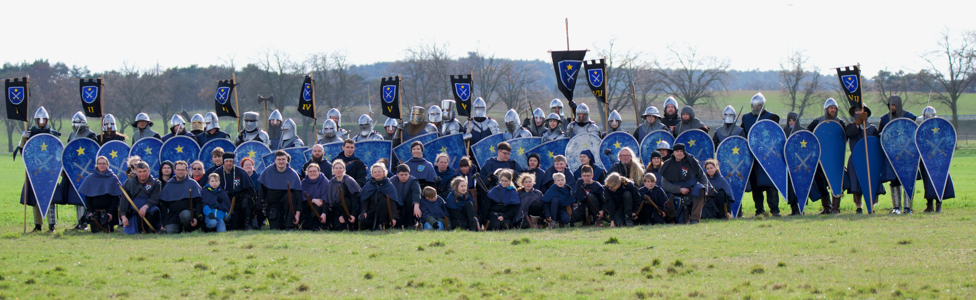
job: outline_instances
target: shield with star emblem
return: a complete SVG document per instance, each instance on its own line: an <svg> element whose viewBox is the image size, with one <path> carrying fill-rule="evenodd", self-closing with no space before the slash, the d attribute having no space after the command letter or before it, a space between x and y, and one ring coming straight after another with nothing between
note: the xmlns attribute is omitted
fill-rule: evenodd
<svg viewBox="0 0 976 300"><path fill-rule="evenodd" d="M920 156L914 137L919 125L907 118L899 118L887 123L881 135L881 141L882 147L887 157L887 162L884 168L890 168L895 174L904 188L909 198L913 199L916 177L919 168Z"/></svg>
<svg viewBox="0 0 976 300"><path fill-rule="evenodd" d="M384 157L387 161L391 161L392 143L391 141L365 141L363 142L357 142L355 152L354 150L354 155L360 158L367 166L371 166Z"/></svg>
<svg viewBox="0 0 976 300"><path fill-rule="evenodd" d="M540 156L540 169L545 170L552 166L554 157L560 155L564 155L570 140L568 139L560 139L554 141L546 142L528 150L528 153L538 153ZM578 161L578 154L577 159Z"/></svg>
<svg viewBox="0 0 976 300"><path fill-rule="evenodd" d="M674 137L668 131L662 130L657 130L648 134L641 142L640 150L639 150L641 159L645 164L649 163L652 152L656 150L657 146L660 142L665 141L672 146L674 145Z"/></svg>
<svg viewBox="0 0 976 300"><path fill-rule="evenodd" d="M505 140L504 135L500 133L501 134L495 134L484 138L477 143L471 145L471 153L474 157L479 167L482 167L489 158L497 156L497 145Z"/></svg>
<svg viewBox="0 0 976 300"><path fill-rule="evenodd" d="M922 162L930 181L933 185L936 193L941 201L947 187L947 183L949 178L949 169L957 140L956 130L950 122L941 118L932 118L922 122L916 131L915 136L915 140L920 156Z"/></svg>
<svg viewBox="0 0 976 300"><path fill-rule="evenodd" d="M214 166L212 159L212 152L215 148L220 147L226 152L234 152L235 148L234 144L229 140L225 139L215 139L209 141L205 144L201 148L198 159L204 164L205 169L209 169Z"/></svg>
<svg viewBox="0 0 976 300"><path fill-rule="evenodd" d="M412 156L410 149L410 145L415 141L419 141L424 144L425 144L437 138L437 133L429 133L427 134L419 135L409 140L405 141L393 149L393 155L396 155L399 161L403 162L410 159Z"/></svg>
<svg viewBox="0 0 976 300"><path fill-rule="evenodd" d="M510 158L520 164L523 168L527 169L527 158L529 153L529 150L541 144L543 138L539 137L531 137L527 138L522 138L514 139L507 141L512 148L512 152Z"/></svg>
<svg viewBox="0 0 976 300"><path fill-rule="evenodd" d="M42 217L46 218L47 211L53 197L62 168L61 158L64 147L60 140L55 136L48 134L36 134L29 139L23 148L23 160L30 183L29 187L32 191L36 199L39 210L43 213Z"/></svg>
<svg viewBox="0 0 976 300"><path fill-rule="evenodd" d="M821 149L819 141L812 132L806 130L802 130L792 134L787 140L784 151L792 191L796 197L800 212L803 213L813 183L817 168L817 164L820 159Z"/></svg>
<svg viewBox="0 0 976 300"><path fill-rule="evenodd" d="M879 138L875 136L869 136L865 139L859 140L851 150L851 162L854 167L858 182L862 193L866 199L873 199L880 193L881 185L880 179L883 169L884 155ZM868 213L873 213L873 201L865 201Z"/></svg>
<svg viewBox="0 0 976 300"><path fill-rule="evenodd" d="M200 149L198 145L194 139L184 136L176 136L169 139L165 142L163 144L160 151L160 161L169 161L174 163L181 160L185 161L189 164L196 160L199 157Z"/></svg>
<svg viewBox="0 0 976 300"><path fill-rule="evenodd" d="M250 141L241 144L234 150L235 156L235 165L240 166L240 161L246 157L251 158L254 162L254 170L259 172L263 171L266 166L263 160L263 156L271 153L271 150L263 143L255 141Z"/></svg>
<svg viewBox="0 0 976 300"><path fill-rule="evenodd" d="M124 183L127 178L126 173L128 166L126 162L128 158L128 154L130 151L130 147L121 141L115 140L114 141L110 141L102 145L97 152L97 156L104 156L108 158L109 162L109 167L119 178L121 183Z"/></svg>
<svg viewBox="0 0 976 300"><path fill-rule="evenodd" d="M754 158L764 172L763 176L768 176L768 179L772 181L773 185L778 191L781 197L786 198L788 189L788 180L787 167L783 152L786 142L786 136L784 131L776 122L769 120L761 120L751 127L748 138L750 149L754 156Z"/></svg>
<svg viewBox="0 0 976 300"><path fill-rule="evenodd" d="M838 197L842 196L845 167L846 153L847 144L844 129L839 122L833 121L826 121L818 124L814 130L814 134L820 143L821 149L820 165L828 183L830 192L833 196Z"/></svg>
<svg viewBox="0 0 976 300"><path fill-rule="evenodd" d="M61 158L62 166L66 174L70 184L75 188L71 190L82 200L83 197L77 190L86 177L95 169L95 159L99 148L98 144L94 140L86 138L78 138L68 143L65 147L68 151L63 151Z"/></svg>
<svg viewBox="0 0 976 300"><path fill-rule="evenodd" d="M459 134L455 134L438 138L424 144L423 158L436 165L436 156L441 153L445 153L448 155L449 161L448 165L450 168L457 169L459 164L460 158L466 155L466 151L462 145L464 145L463 136ZM513 152L513 158L515 153Z"/></svg>
<svg viewBox="0 0 976 300"><path fill-rule="evenodd" d="M601 144L599 153L593 153L598 156L602 162L603 166L607 167L612 166L613 162L617 162L617 156L621 149L628 147L634 151L634 159L640 158L639 151L639 146L637 140L629 133L621 131L608 134L603 140ZM605 154L605 150L611 150L609 155ZM641 165L646 165L646 161L641 160Z"/></svg>
<svg viewBox="0 0 976 300"><path fill-rule="evenodd" d="M132 156L135 155L140 157L145 162L149 165L150 173L154 178L158 178L158 174L160 165L160 151L162 147L162 141L153 137L146 137L135 142L130 148L128 156Z"/></svg>
<svg viewBox="0 0 976 300"><path fill-rule="evenodd" d="M289 166L297 172L301 173L300 171L301 169L307 161L304 152L308 149L304 147L291 147L293 148L280 149L287 153L290 157ZM264 166L270 166L274 164L275 157L273 152L262 156Z"/></svg>
<svg viewBox="0 0 976 300"><path fill-rule="evenodd" d="M693 155L699 162L699 163L703 165L705 161L714 157L714 151L715 149L714 144L710 136L700 129L695 129L693 130L689 130L682 133L676 138L672 147L676 144L683 143L686 147L686 153Z"/></svg>
<svg viewBox="0 0 976 300"><path fill-rule="evenodd" d="M596 134L590 133L585 134L579 134L570 139L566 147L565 154L569 170L575 170L581 166L581 162L579 156L583 150L589 150L596 156L602 157L603 153L601 147L602 141ZM607 170L612 165L604 165L603 160L597 158L594 164Z"/></svg>
<svg viewBox="0 0 976 300"><path fill-rule="evenodd" d="M331 162L342 150L342 146L343 142L334 142L336 143L321 144L324 150L323 159ZM305 157L307 161L312 159L311 147L303 152Z"/></svg>
<svg viewBox="0 0 976 300"><path fill-rule="evenodd" d="M716 150L715 154L719 164L721 174L728 182L732 190L734 203L732 204L731 211L733 218L737 218L743 197L747 186L754 161L750 151L748 141L744 138L740 136L733 136L727 138L721 142Z"/></svg>
<svg viewBox="0 0 976 300"><path fill-rule="evenodd" d="M571 51L550 51L553 65L557 81L557 87L563 94L567 101L572 102L577 78L582 69L582 65L586 54L586 50L573 50Z"/></svg>

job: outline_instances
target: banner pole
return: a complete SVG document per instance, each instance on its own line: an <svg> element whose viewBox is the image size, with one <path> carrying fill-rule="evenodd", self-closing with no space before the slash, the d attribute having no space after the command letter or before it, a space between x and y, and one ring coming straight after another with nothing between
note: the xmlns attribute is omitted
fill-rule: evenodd
<svg viewBox="0 0 976 300"><path fill-rule="evenodd" d="M237 125L238 129L238 133L240 134L242 127L240 116L241 112L239 105L236 84L237 86L236 79L236 74L232 72L232 87L234 90L234 95L236 110L237 115L238 113L238 117L236 120Z"/></svg>

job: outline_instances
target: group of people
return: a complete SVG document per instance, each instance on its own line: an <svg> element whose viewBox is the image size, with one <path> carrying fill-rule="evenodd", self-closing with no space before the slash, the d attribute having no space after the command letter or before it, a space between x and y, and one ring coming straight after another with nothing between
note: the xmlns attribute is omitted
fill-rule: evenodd
<svg viewBox="0 0 976 300"><path fill-rule="evenodd" d="M251 230L267 227L277 230L380 230L390 228L493 230L566 226L627 226L670 223L695 223L708 218L731 218L734 195L715 158L701 160L686 152L686 145L660 142L645 166L635 150L627 147L620 150L613 165L606 169L595 163L594 153L586 149L579 154L580 167L570 170L566 156L554 156L552 166L542 170L540 154L528 153L525 167L511 159L512 148L506 141L495 145L496 156L479 163L472 157L460 157L457 170L449 166L452 159L442 152L433 163L423 158L424 144L410 138L429 133L440 135L462 134L469 145L494 134L504 133L505 140L540 136L544 142L590 133L598 136L622 130L619 112L610 112L606 132L590 119L588 106L580 104L571 116L564 116L562 100L553 99L547 117L539 107L523 121L513 109L504 114L505 132L500 131L497 122L488 116L484 99L474 99L470 120L462 124L455 117L454 100L444 100L428 109L413 106L408 122L388 118L384 124L385 135L373 131L373 119L364 114L359 119L360 134L351 134L340 127L340 111L331 109L311 149L311 159L299 170L292 169L289 154L279 149L305 146L295 133L297 124L274 110L267 119L267 131L258 128L258 112L243 113L244 126L234 144L255 141L266 144L274 153L274 163L259 171L251 158L240 159L218 147L211 152L213 167L206 169L201 161L162 161L155 179L148 164L135 156L129 157L127 174L114 174L106 157L96 157L94 170L75 191L64 173L52 203L77 205L78 229L113 232L118 225L127 233ZM723 124L713 130L702 123L689 105L679 111L676 99L669 97L664 103L664 115L653 105L645 110L633 135L638 141L660 129L676 136L688 130L712 131L714 145L731 136L747 136L752 125L761 120L779 121L779 116L765 109L765 98L760 92L750 99L751 111L740 117L730 105L723 112ZM169 132L162 136L152 130L153 123L145 112L137 115L133 124L132 142L146 137L165 141L175 136L188 136L202 145L214 139L232 139L220 129L216 113L192 116L189 132L181 115L171 117ZM839 122L845 129L845 139L853 146L865 133L877 136L889 120L916 117L903 109L898 95L888 99L889 110L877 128L858 116L871 111L857 106L848 112L855 121L849 123L839 118L837 101L826 99L822 114L804 129L812 131L821 122ZM748 182L757 213L779 215L779 195L766 172L755 164ZM411 157L365 163L355 155L356 141L385 140L410 143ZM87 137L101 144L127 138L118 132L111 113L102 118L101 135L90 132L84 113L79 112L73 116L70 140ZM822 169L818 169L814 187L821 194L822 214L839 213L840 197L831 197ZM901 184L888 169L882 180L891 184L894 213L912 213L911 199L902 195ZM25 138L41 133L60 134L49 127L47 113L42 106L35 114L35 125L23 134ZM941 211L941 199L953 198L951 190L939 198L924 175L925 185L926 211ZM846 168L851 184L845 186L861 214L861 193L853 167ZM35 230L41 230L41 216L30 188L25 190L27 204L34 206ZM803 129L795 113L789 113L784 130L788 135ZM322 144L342 142L342 151L326 158ZM56 205L49 206L49 230L54 230ZM793 214L798 214L796 194L787 196ZM922 119L936 117L932 106L924 109Z"/></svg>

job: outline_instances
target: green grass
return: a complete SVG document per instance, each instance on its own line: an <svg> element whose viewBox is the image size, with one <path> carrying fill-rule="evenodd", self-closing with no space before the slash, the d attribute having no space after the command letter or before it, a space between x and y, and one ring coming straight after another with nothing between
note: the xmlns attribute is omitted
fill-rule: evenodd
<svg viewBox="0 0 976 300"><path fill-rule="evenodd" d="M470 299L475 298L603 298L610 299L661 298L749 299L772 298L921 298L972 299L976 294L976 245L975 188L970 184L976 176L976 147L964 147L956 153L953 170L958 198L946 201L943 214L886 215L890 198L882 197L875 215L854 215L851 200L845 197L841 215L773 218L750 217L733 221L708 221L692 226L649 226L621 229L599 228L511 231L494 233L393 231L381 233L235 232L220 234L195 233L176 236L129 236L117 233L111 235L61 230L56 233L21 234L22 208L17 202L23 169L20 161L13 162L6 154L0 160L0 233L0 298L374 298ZM59 215L65 220L73 218L73 212L65 209ZM746 200L744 211L751 217L752 205ZM924 208L924 201L915 201L917 210Z"/></svg>

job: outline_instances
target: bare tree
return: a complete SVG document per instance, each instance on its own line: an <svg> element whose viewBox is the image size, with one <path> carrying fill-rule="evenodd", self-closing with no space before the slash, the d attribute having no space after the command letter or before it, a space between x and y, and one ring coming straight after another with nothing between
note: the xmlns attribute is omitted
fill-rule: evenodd
<svg viewBox="0 0 976 300"><path fill-rule="evenodd" d="M913 97L910 97L912 74L908 74L904 71L892 72L887 69L879 70L877 75L872 80L877 91L878 101L883 104L886 104L889 97L893 95L899 95L902 99L903 106L907 105Z"/></svg>
<svg viewBox="0 0 976 300"><path fill-rule="evenodd" d="M806 64L809 58L801 51L796 51L787 58L787 62L780 64L779 76L782 83L782 92L787 96L782 100L790 109L790 111L797 112L798 118L803 116L805 111L809 107L813 106L824 96L820 93L824 90L821 86L822 75L816 71L818 67L807 68Z"/></svg>
<svg viewBox="0 0 976 300"><path fill-rule="evenodd" d="M920 56L929 64L931 68L920 71L928 80L924 82L936 93L935 100L949 107L952 113L952 122L958 129L958 112L959 98L966 88L976 80L976 31L969 31L964 33L962 38L957 40L951 37L949 29L945 29L942 33L938 45L939 49Z"/></svg>
<svg viewBox="0 0 976 300"><path fill-rule="evenodd" d="M161 66L157 65L145 70L141 70L136 66L124 62L119 69L106 74L105 78L106 90L104 94L103 104L112 103L123 104L105 106L105 110L115 116L119 132L124 133L129 126L127 126L139 112L155 112L161 115L163 128L168 128L169 116L174 113L179 106L172 98L166 96L163 90L164 81ZM166 132L166 130L155 129L160 132ZM171 73L169 77L177 77ZM174 85L174 89L180 89Z"/></svg>
<svg viewBox="0 0 976 300"><path fill-rule="evenodd" d="M503 64L507 65L506 72L502 73L499 87L496 99L496 102L504 103L507 109L515 109L523 114L525 110L531 111L531 106L528 100L528 96L530 87L541 80L543 76L539 70L534 65L518 62L509 61Z"/></svg>
<svg viewBox="0 0 976 300"><path fill-rule="evenodd" d="M634 107L633 94L637 87L642 87L642 102L647 102L646 97L654 94L659 85L648 80L656 77L647 73L649 65L641 61L642 53L631 49L623 50L615 49L615 39L611 39L606 48L593 45L598 56L606 57L607 67L605 77L607 88L607 97L608 109L604 109L602 104L596 104L600 115L605 127L607 118L606 111L613 110L622 111L629 107ZM639 79L645 81L638 84ZM622 114L622 119L627 117Z"/></svg>
<svg viewBox="0 0 976 300"><path fill-rule="evenodd" d="M689 46L685 49L680 49L672 44L668 49L670 53L665 62L655 61L654 70L664 82L664 91L687 105L693 106L700 101L708 102L715 98L719 93L725 90L730 61L713 56L700 56L695 47Z"/></svg>
<svg viewBox="0 0 976 300"><path fill-rule="evenodd" d="M482 97L486 102L488 109L493 108L498 102L493 101L498 89L502 83L502 74L508 72L511 64L502 59L496 58L494 54L487 55L480 50L468 52L468 57L459 59L459 67L461 74L468 72L473 73L473 88L476 93L471 97Z"/></svg>
<svg viewBox="0 0 976 300"><path fill-rule="evenodd" d="M401 101L408 107L412 105L426 106L430 103L439 103L440 99L445 99L450 93L448 76L454 61L448 51L448 44L439 44L433 42L406 49L406 57L402 60L395 63L391 66L392 71L402 75Z"/></svg>
<svg viewBox="0 0 976 300"><path fill-rule="evenodd" d="M290 55L281 50L275 49L264 49L259 54L256 64L263 73L261 85L261 90L265 91L264 95L273 94L277 97L273 107L282 111L287 103L294 102L283 99L297 99L297 94L302 81L303 76L306 72L307 66L305 62L292 60ZM290 96L295 94L295 98Z"/></svg>

